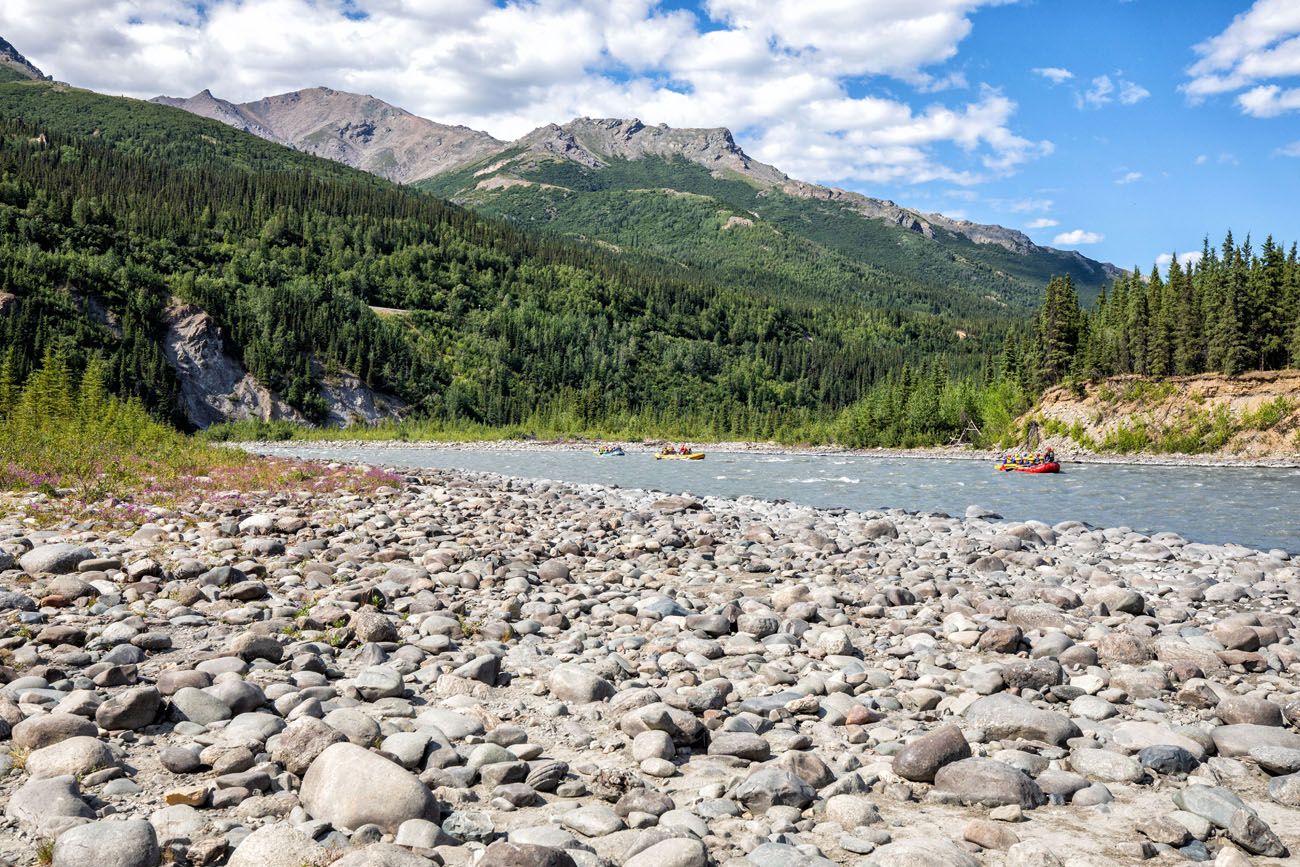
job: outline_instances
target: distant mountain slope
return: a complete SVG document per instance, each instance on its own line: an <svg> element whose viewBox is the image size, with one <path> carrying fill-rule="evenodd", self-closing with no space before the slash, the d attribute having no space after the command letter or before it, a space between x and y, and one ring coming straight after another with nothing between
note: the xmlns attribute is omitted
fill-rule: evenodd
<svg viewBox="0 0 1300 867"><path fill-rule="evenodd" d="M23 79L41 80L48 78L45 74L23 56L14 46L4 39L0 37L0 82Z"/></svg>
<svg viewBox="0 0 1300 867"><path fill-rule="evenodd" d="M216 120L255 135L406 184L428 178L499 150L504 144L489 135L461 126L450 126L427 120L375 98L317 87L269 97L240 105L215 97L207 89L190 98L157 97L153 101Z"/></svg>
<svg viewBox="0 0 1300 867"><path fill-rule="evenodd" d="M10 180L0 201L0 250L9 266L0 270L0 354L14 379L22 382L49 349L61 351L76 370L94 353L104 358L113 390L140 397L154 411L196 425L243 415L340 420L407 407L426 418L554 430L630 430L677 437L826 438L839 415L882 377L919 382L911 371L928 370L925 382L976 375L1002 343L1008 320L965 318L862 301L857 280L844 300L799 295L787 285L760 287L661 259L519 230L426 194L168 106L92 93L62 84L24 80L0 84L0 175ZM801 258L778 256L788 267L825 268L820 249Z"/></svg>
<svg viewBox="0 0 1300 867"><path fill-rule="evenodd" d="M690 238L698 255L685 248L672 254L673 262L709 268L716 238L677 227L673 239L659 239L651 224L662 222L654 212L677 209L684 203L665 200L675 192L693 192L716 199L725 219L756 220L774 231L794 234L859 267L943 294L950 291L982 298L987 306L1025 310L1037 302L1043 284L1054 274L1070 274L1086 301L1123 272L1074 252L1039 246L1020 231L925 213L851 191L803 182L747 155L726 128L679 129L628 119L576 119L562 125L548 124L507 145L481 132L429 122L373 98L315 87L236 106L205 92L184 101L159 96L158 101L206 116L276 141L402 182L417 182L435 193L531 226L541 226L655 256L664 256ZM662 192L604 204L627 209L614 232L604 219L585 223L581 218L606 206L588 201L590 193L637 190L630 182ZM732 275L757 280L751 268Z"/></svg>
<svg viewBox="0 0 1300 867"><path fill-rule="evenodd" d="M957 311L964 315L1027 310L1039 301L1043 284L1053 275L1070 274L1087 300L1122 271L1073 252L1038 246L1018 231L919 213L888 201L791 179L777 169L748 157L726 129L676 129L646 126L635 120L581 118L563 126L544 126L482 160L424 182L422 187L454 200L519 222L647 253L696 268L723 268L729 279L768 284L789 264L771 253L777 248L820 263L815 270L804 269L802 293L829 284L852 293L854 279L861 280L859 297L870 298L883 283L891 287L889 303L914 308Z"/></svg>

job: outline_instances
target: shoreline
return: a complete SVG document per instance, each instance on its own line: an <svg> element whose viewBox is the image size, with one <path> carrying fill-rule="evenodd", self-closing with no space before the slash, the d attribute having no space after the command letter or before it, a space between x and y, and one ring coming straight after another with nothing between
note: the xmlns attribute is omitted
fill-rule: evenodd
<svg viewBox="0 0 1300 867"><path fill-rule="evenodd" d="M403 472L404 482L343 498L302 485L255 493L233 514L201 498L129 538L70 527L51 535L0 512L0 537L22 541L5 570L24 631L10 634L7 650L24 671L5 688L27 719L15 725L0 796L13 806L0 857L21 860L41 842L67 833L128 851L138 840L110 834L130 818L149 842L183 818L197 827L181 845L191 857L235 848L238 864L291 844L313 865L341 852L354 864L399 854L414 867L472 863L482 849L525 843L574 855L570 863L741 865L815 861L828 867L889 867L898 863L1001 864L999 848L1072 853L1042 865L1074 867L1147 861L1141 829L1190 815L1208 853L1234 844L1204 817L1227 798L1250 802L1252 865L1279 865L1300 846L1300 772L1286 776L1267 752L1218 778L1199 762L1253 755L1261 746L1300 750L1300 737L1280 720L1300 718L1293 597L1300 564L1272 553L1060 523L873 509L832 509L752 498L675 495L595 484L522 479L486 471L429 468ZM74 688L112 663L118 676L77 693ZM113 803L113 821L98 821L84 797ZM44 793L54 785L77 815L61 815ZM1018 821L991 825L989 795ZM78 751L50 742L74 724ZM1271 726L1233 724L1244 715L1278 720ZM113 614L138 599L141 615L125 620ZM448 804L438 833L424 817ZM211 532L190 533L180 519L208 523ZM1221 696L1220 711L1206 713L1203 696ZM1212 786L1213 805L1187 797ZM161 805L186 794L185 810Z"/></svg>
<svg viewBox="0 0 1300 867"><path fill-rule="evenodd" d="M267 448L399 449L505 451L586 451L601 442L618 443L630 454L654 454L666 441L631 443L614 440L564 439L542 440L371 440L361 439L254 441L231 442L226 445L255 453ZM857 449L834 446L790 446L764 442L724 441L698 444L700 450L732 454L764 454L788 456L843 456L869 458L941 459L995 462L1003 456L1003 451L954 447L924 447L912 449L882 448ZM1094 454L1055 448L1062 464L1075 463L1145 466L1289 469L1300 468L1300 454L1285 457L1247 458L1213 455L1166 454Z"/></svg>

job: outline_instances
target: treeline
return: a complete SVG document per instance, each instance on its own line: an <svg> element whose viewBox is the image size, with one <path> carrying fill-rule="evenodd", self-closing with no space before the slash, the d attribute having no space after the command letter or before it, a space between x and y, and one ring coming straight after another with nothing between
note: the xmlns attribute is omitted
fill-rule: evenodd
<svg viewBox="0 0 1300 867"><path fill-rule="evenodd" d="M0 341L16 380L25 381L50 349L79 372L98 351L107 388L178 424L175 376L166 358L168 308L175 300L201 305L222 325L231 355L310 417L321 416L317 371L351 370L370 386L402 397L420 417L499 427L550 417L588 426L629 419L648 426L666 421L723 436L759 438L823 429L863 395L933 357L943 357L953 379L982 377L1008 323L992 321L975 326L944 316L843 301L776 298L772 293L725 285L668 263L630 262L574 242L528 235L425 195L298 154L173 109L43 85L0 85ZM370 306L396 308L400 315L379 317Z"/></svg>
<svg viewBox="0 0 1300 867"><path fill-rule="evenodd" d="M1144 277L1136 268L1101 295L1092 311L1082 310L1069 280L1052 280L1030 337L1020 347L1030 385L1041 388L1070 378L1083 379L1134 373L1156 377L1211 372L1235 374L1250 370L1271 370L1300 365L1300 264L1295 243L1288 250L1269 237L1256 252L1249 239L1238 245L1230 232L1217 250L1205 242L1200 259L1184 266L1175 255L1164 277L1156 266Z"/></svg>

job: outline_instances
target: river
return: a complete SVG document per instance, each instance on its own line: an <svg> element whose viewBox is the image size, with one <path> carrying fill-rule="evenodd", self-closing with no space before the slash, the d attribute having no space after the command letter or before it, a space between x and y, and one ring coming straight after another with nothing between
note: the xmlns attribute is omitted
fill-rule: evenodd
<svg viewBox="0 0 1300 867"><path fill-rule="evenodd" d="M345 445L277 444L258 447L262 453L415 468L430 467L493 472L511 476L726 497L750 496L830 508L928 510L960 515L973 503L1015 520L1078 520L1102 527L1128 527L1145 534L1173 531L1192 541L1235 544L1266 550L1277 548L1300 554L1300 469L1102 464L1066 464L1061 475L999 474L986 462L963 459L710 452L704 461L656 461L649 453L630 453L624 457L598 457L587 451L564 449L449 448Z"/></svg>

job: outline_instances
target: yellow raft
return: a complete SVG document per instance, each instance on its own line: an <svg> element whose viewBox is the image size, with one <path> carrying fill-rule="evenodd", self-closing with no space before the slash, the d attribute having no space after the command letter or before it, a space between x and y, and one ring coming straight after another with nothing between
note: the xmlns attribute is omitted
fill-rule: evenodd
<svg viewBox="0 0 1300 867"><path fill-rule="evenodd" d="M668 459L691 460L703 460L705 457L705 453L699 452L692 452L687 454L673 453L666 454L664 453L655 453L655 460Z"/></svg>

